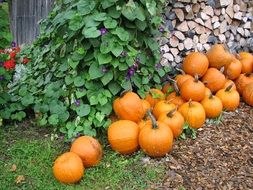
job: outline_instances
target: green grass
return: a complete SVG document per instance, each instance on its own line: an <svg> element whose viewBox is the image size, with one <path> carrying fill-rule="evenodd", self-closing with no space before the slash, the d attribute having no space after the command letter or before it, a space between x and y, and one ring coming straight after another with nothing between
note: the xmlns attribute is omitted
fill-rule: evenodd
<svg viewBox="0 0 253 190"><path fill-rule="evenodd" d="M0 130L0 172L0 190L13 190L17 189L32 190L73 190L71 189L80 190L120 189L129 190L136 189L140 190L145 189L151 184L162 182L161 181L165 171L165 166L154 160L152 160L149 164L145 164L141 161L144 155L141 151L131 156L122 156L112 151L108 146L104 148L104 156L102 162L96 167L86 169L84 177L80 183L75 185L67 185L61 184L54 179L52 172L52 165L55 158L62 153L69 149L69 144L64 144L60 139L52 141L49 134L45 129L18 127L1 127ZM24 181L18 184L15 183L15 178L20 175L24 175L25 179ZM11 168L14 163L17 167L15 172L11 171Z"/></svg>

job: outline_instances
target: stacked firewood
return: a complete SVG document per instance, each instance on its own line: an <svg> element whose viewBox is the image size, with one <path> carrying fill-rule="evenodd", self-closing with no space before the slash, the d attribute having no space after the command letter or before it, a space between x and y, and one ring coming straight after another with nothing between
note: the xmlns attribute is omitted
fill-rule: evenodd
<svg viewBox="0 0 253 190"><path fill-rule="evenodd" d="M165 21L165 27L169 30L168 34L160 39L161 51L163 55L161 62L162 65L172 65L173 67L180 66L183 57L190 52L195 50L200 51L207 51L210 47L212 45L216 43L226 43L231 50L235 52L241 50L253 52L253 0L167 0L168 4L164 15Z"/></svg>

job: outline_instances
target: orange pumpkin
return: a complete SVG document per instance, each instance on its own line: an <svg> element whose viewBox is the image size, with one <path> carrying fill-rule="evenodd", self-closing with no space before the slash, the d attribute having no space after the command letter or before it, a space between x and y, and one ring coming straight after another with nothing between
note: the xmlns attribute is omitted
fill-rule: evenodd
<svg viewBox="0 0 253 190"><path fill-rule="evenodd" d="M221 101L223 106L223 110L224 109L228 111L234 111L239 105L240 101L240 97L239 93L235 90L232 90L232 83L231 85L226 88L227 89L222 89L217 92L216 95Z"/></svg>
<svg viewBox="0 0 253 190"><path fill-rule="evenodd" d="M147 124L151 123L151 122L150 118L145 119L147 120L141 120L138 124L140 132Z"/></svg>
<svg viewBox="0 0 253 190"><path fill-rule="evenodd" d="M158 119L158 121L164 123L172 130L174 138L176 138L180 136L183 131L184 119L180 112L176 111L176 109L175 109L171 111L170 112L161 114Z"/></svg>
<svg viewBox="0 0 253 190"><path fill-rule="evenodd" d="M127 92L120 95L122 96L113 101L113 109L116 114L121 119L126 120L130 120L136 122L138 122L144 117L145 113L143 109L143 107L142 102L140 98L136 93L132 92Z"/></svg>
<svg viewBox="0 0 253 190"><path fill-rule="evenodd" d="M230 63L233 58L234 58L232 54L230 54L224 46L225 45L219 44L215 44L217 45L213 45L207 52L206 55L208 59L209 63L209 66L212 67L219 69L224 66L225 66Z"/></svg>
<svg viewBox="0 0 253 190"><path fill-rule="evenodd" d="M188 100L192 99L194 101L201 101L205 96L205 85L200 81L199 81L197 76L196 75L195 79L190 79L185 82L182 86L180 90L181 90L181 95L183 99L188 101Z"/></svg>
<svg viewBox="0 0 253 190"><path fill-rule="evenodd" d="M251 73L244 73L246 74L241 74L237 79L235 82L236 88L240 95L241 94L242 96L242 93L246 85L252 82L253 82L253 74Z"/></svg>
<svg viewBox="0 0 253 190"><path fill-rule="evenodd" d="M197 129L201 127L205 122L206 116L205 111L203 107L199 102L193 101L189 100L191 101L185 103L180 106L178 110L183 116L185 120L189 125L192 128Z"/></svg>
<svg viewBox="0 0 253 190"><path fill-rule="evenodd" d="M195 76L196 74L200 77L202 77L206 72L208 68L209 64L207 57L202 53L198 52L193 52L189 54L185 57L185 58L182 65L184 72L192 76Z"/></svg>
<svg viewBox="0 0 253 190"><path fill-rule="evenodd" d="M139 139L139 143L142 150L148 155L152 157L161 157L165 155L172 150L173 142L173 134L170 128L165 124L161 122L157 122L150 112L148 112L150 119L151 117L152 122L145 127L140 131Z"/></svg>
<svg viewBox="0 0 253 190"><path fill-rule="evenodd" d="M108 140L110 144L112 149L122 154L130 154L134 152L138 149L138 142L139 128L137 124L131 121L127 120L120 120L115 122L110 125L107 132L108 136Z"/></svg>
<svg viewBox="0 0 253 190"><path fill-rule="evenodd" d="M142 104L145 115L146 113L150 108L151 110L151 106L150 103L146 100L142 100L144 99L140 100L142 101Z"/></svg>
<svg viewBox="0 0 253 190"><path fill-rule="evenodd" d="M164 112L168 112L176 108L176 105L165 100L163 100L159 102L154 106L153 113L156 118L157 118Z"/></svg>
<svg viewBox="0 0 253 190"><path fill-rule="evenodd" d="M211 90L209 88L205 87L205 98L206 96L209 97L210 95L211 94L212 94Z"/></svg>
<svg viewBox="0 0 253 190"><path fill-rule="evenodd" d="M230 89L235 90L236 90L236 86L234 82L232 80L228 79L227 78L224 86L223 89L227 88L228 86L232 84L232 88Z"/></svg>
<svg viewBox="0 0 253 190"><path fill-rule="evenodd" d="M53 173L56 179L62 183L70 184L73 183L80 181L84 174L84 168L83 163L80 157L76 154L72 152L67 152L63 154L56 159L53 166Z"/></svg>
<svg viewBox="0 0 253 190"><path fill-rule="evenodd" d="M155 107L153 106L160 101L165 99L165 95L164 94L161 90L157 89L150 89L150 90L146 97L145 96L145 100L146 100L150 103L151 107Z"/></svg>
<svg viewBox="0 0 253 190"><path fill-rule="evenodd" d="M239 55L239 59L242 65L242 73L251 73L253 70L253 57L250 53L246 52L240 52Z"/></svg>
<svg viewBox="0 0 253 190"><path fill-rule="evenodd" d="M206 73L202 78L202 81L206 86L207 87L213 92L217 92L218 90L222 89L226 81L225 77L220 71L215 68L209 68Z"/></svg>
<svg viewBox="0 0 253 190"><path fill-rule="evenodd" d="M234 80L240 76L242 68L242 66L241 62L237 59L233 59L225 68L225 73L226 77L232 80Z"/></svg>
<svg viewBox="0 0 253 190"><path fill-rule="evenodd" d="M202 105L205 111L207 119L208 118L215 118L219 116L221 114L223 107L221 100L217 97L212 95L211 93L208 98L207 95L201 102Z"/></svg>
<svg viewBox="0 0 253 190"><path fill-rule="evenodd" d="M247 84L244 89L243 92L243 99L248 105L253 106L253 82L248 84Z"/></svg>
<svg viewBox="0 0 253 190"><path fill-rule="evenodd" d="M180 89L185 82L189 79L193 79L194 78L190 75L186 74L180 74L178 75L177 75L175 79L179 89Z"/></svg>
<svg viewBox="0 0 253 190"><path fill-rule="evenodd" d="M74 141L71 147L70 152L74 152L75 153L82 159L84 167L89 167L96 166L100 161L102 157L103 153L102 147L101 146L97 140L92 137L88 136L81 136Z"/></svg>
<svg viewBox="0 0 253 190"><path fill-rule="evenodd" d="M170 82L168 82L163 86L162 91L164 94L168 94L172 92L173 92L174 88L173 90L173 87Z"/></svg>
<svg viewBox="0 0 253 190"><path fill-rule="evenodd" d="M179 88L178 87L176 83L174 81L174 85L173 83L175 91L169 94L166 98L166 100L178 106L183 105L181 104L185 103L185 100L181 97Z"/></svg>

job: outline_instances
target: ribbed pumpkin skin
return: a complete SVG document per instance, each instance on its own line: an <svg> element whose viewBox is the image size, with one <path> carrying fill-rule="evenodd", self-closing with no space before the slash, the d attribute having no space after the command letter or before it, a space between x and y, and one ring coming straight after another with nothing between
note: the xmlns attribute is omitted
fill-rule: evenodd
<svg viewBox="0 0 253 190"><path fill-rule="evenodd" d="M222 89L220 90L216 93L216 95L221 101L223 106L223 109L227 110L225 111L235 111L236 109L239 105L240 101L240 97L239 93L235 90L226 91L226 89Z"/></svg>
<svg viewBox="0 0 253 190"><path fill-rule="evenodd" d="M112 149L122 154L130 154L134 152L138 149L138 142L139 128L137 124L131 121L127 120L120 120L115 122L110 125L107 132L108 136L108 140L110 144Z"/></svg>
<svg viewBox="0 0 253 190"><path fill-rule="evenodd" d="M225 68L225 73L226 77L232 80L234 80L240 76L242 70L242 66L241 62L237 59L233 59L233 61L230 61L232 62L228 64Z"/></svg>
<svg viewBox="0 0 253 190"><path fill-rule="evenodd" d="M178 87L180 89L184 83L185 82L189 79L193 79L194 78L190 75L186 74L179 74L181 75L177 75L175 79Z"/></svg>
<svg viewBox="0 0 253 190"><path fill-rule="evenodd" d="M230 89L232 90L236 90L236 86L235 83L231 80L230 79L226 79L226 81L224 85L223 89L226 89L229 85L233 84L232 88Z"/></svg>
<svg viewBox="0 0 253 190"><path fill-rule="evenodd" d="M181 104L185 103L185 101L179 94L178 96L176 92L173 92L169 94L166 98L166 100L178 106L183 105Z"/></svg>
<svg viewBox="0 0 253 190"><path fill-rule="evenodd" d="M167 125L172 131L173 133L173 137L176 138L180 136L183 131L184 119L180 112L176 111L170 116L166 115L169 113L164 113L159 116L158 121L163 123Z"/></svg>
<svg viewBox="0 0 253 190"><path fill-rule="evenodd" d="M164 94L161 90L157 89L150 89L150 91L145 98L145 100L146 100L150 103L151 107L155 107L153 106L160 101L165 99L165 95ZM152 93L156 94L156 95L160 97L156 98L152 97Z"/></svg>
<svg viewBox="0 0 253 190"><path fill-rule="evenodd" d="M70 152L73 152L77 154L82 160L85 168L88 167L96 166L100 161L102 157L103 153L102 147L98 141L92 137L87 136L84 136L77 138L73 143L71 147Z"/></svg>
<svg viewBox="0 0 253 190"><path fill-rule="evenodd" d="M205 84L212 92L216 92L221 89L222 89L226 81L225 77L220 71L215 68L209 68L206 73L202 78L203 79L201 79L203 83L207 83Z"/></svg>
<svg viewBox="0 0 253 190"><path fill-rule="evenodd" d="M241 94L242 96L242 93L246 85L252 82L253 82L253 74L241 74L237 79L235 82L236 88L240 95Z"/></svg>
<svg viewBox="0 0 253 190"><path fill-rule="evenodd" d="M211 96L213 97L205 97L201 102L202 105L205 111L207 119L208 118L215 118L219 116L221 114L223 107L221 100L217 97L215 96Z"/></svg>
<svg viewBox="0 0 253 190"><path fill-rule="evenodd" d="M205 85L200 81L193 79L189 79L183 84L180 90L181 91L181 95L183 99L188 101L188 100L192 99L194 101L201 101L205 96Z"/></svg>
<svg viewBox="0 0 253 190"><path fill-rule="evenodd" d="M145 113L143 109L142 102L139 96L135 93L131 92L127 92L121 97L114 100L113 105L113 109L116 114L121 119L126 120L130 120L136 122L138 122L144 117Z"/></svg>
<svg viewBox="0 0 253 190"><path fill-rule="evenodd" d="M164 112L168 112L176 108L176 105L165 100L161 100L163 101L160 101L154 106L153 113L156 119L157 117L157 120L159 116Z"/></svg>
<svg viewBox="0 0 253 190"><path fill-rule="evenodd" d="M80 157L76 154L72 152L66 152L58 157L55 161L53 167L53 173L56 179L61 182L64 183L68 184L75 183L79 181L80 181L84 174L84 168L83 163Z"/></svg>
<svg viewBox="0 0 253 190"><path fill-rule="evenodd" d="M223 66L225 66L230 63L233 58L233 54L232 56L229 52L228 53L225 49L222 44L215 44L217 45L213 45L207 52L206 55L208 59L209 63L209 67L213 67L219 69Z"/></svg>
<svg viewBox="0 0 253 190"><path fill-rule="evenodd" d="M243 92L243 99L248 105L253 106L253 82L248 84L247 84L244 89Z"/></svg>
<svg viewBox="0 0 253 190"><path fill-rule="evenodd" d="M189 54L184 58L183 65L182 65L184 72L192 76L195 76L196 74L200 77L202 77L204 75L208 68L209 64L209 62L206 56L203 54L199 52L193 52Z"/></svg>
<svg viewBox="0 0 253 190"><path fill-rule="evenodd" d="M240 61L242 65L242 73L251 73L253 70L253 57L250 53L246 52L241 52L239 53L240 59Z"/></svg>
<svg viewBox="0 0 253 190"><path fill-rule="evenodd" d="M198 129L198 128L202 127L202 126L205 122L206 116L205 111L203 107L200 103L195 101L191 101L191 103L189 102L187 102L181 105L178 110L183 116L185 120L189 125L192 128Z"/></svg>
<svg viewBox="0 0 253 190"><path fill-rule="evenodd" d="M144 113L146 114L146 113L150 108L151 110L151 106L150 103L146 100L142 100L144 99L140 100L142 101L142 105Z"/></svg>
<svg viewBox="0 0 253 190"><path fill-rule="evenodd" d="M152 126L152 124L148 124L150 125L145 127L140 131L139 139L139 143L142 150L148 155L152 157L161 157L165 155L172 150L173 142L173 134L170 128L163 123L159 122L157 122L158 127L157 129L153 129Z"/></svg>

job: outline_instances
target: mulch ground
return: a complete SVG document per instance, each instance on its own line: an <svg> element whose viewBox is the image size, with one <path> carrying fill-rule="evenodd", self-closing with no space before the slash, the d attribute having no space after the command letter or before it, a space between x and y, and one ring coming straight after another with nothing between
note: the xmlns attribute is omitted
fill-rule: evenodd
<svg viewBox="0 0 253 190"><path fill-rule="evenodd" d="M218 190L248 190L253 189L253 109L242 102L240 108L234 112L225 112L222 121L218 124L207 124L200 130L198 132L197 138L193 140L189 138L184 141L178 141L176 142L172 152L165 158L163 160L166 164L167 170L162 184L153 186L151 186L151 189L176 189L180 189L207 190L211 189Z"/></svg>

